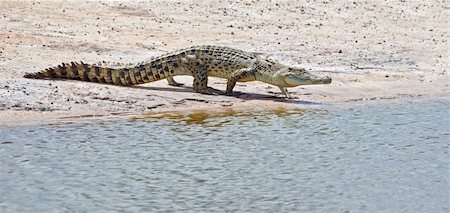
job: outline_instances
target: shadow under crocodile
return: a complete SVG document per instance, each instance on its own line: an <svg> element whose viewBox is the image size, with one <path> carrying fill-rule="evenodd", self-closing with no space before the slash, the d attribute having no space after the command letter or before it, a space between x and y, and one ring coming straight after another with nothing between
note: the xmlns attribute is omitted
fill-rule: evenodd
<svg viewBox="0 0 450 213"><path fill-rule="evenodd" d="M272 95L262 94L247 92L243 93L245 92L234 91L232 97L238 98L244 100L270 100L278 102L282 102L299 104L308 105L320 105L322 104L318 102L304 101L296 99L285 99L287 98L281 96L281 92L278 96ZM177 92L194 93L192 87L181 86L179 87L159 87L137 86L132 86L132 88L147 90ZM213 96L215 95L210 95Z"/></svg>

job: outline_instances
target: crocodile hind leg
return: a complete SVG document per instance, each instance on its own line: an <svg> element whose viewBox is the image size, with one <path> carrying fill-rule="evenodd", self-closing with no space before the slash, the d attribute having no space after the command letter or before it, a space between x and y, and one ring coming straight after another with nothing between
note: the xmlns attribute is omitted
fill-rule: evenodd
<svg viewBox="0 0 450 213"><path fill-rule="evenodd" d="M184 85L183 83L179 83L174 80L173 77L167 77L168 84L171 86L180 87Z"/></svg>
<svg viewBox="0 0 450 213"><path fill-rule="evenodd" d="M221 91L207 86L208 80L207 72L205 67L203 63L199 60L195 60L194 65L192 68L194 69L193 75L194 79L193 84L193 88L196 92L204 94L213 95L218 95L225 94Z"/></svg>
<svg viewBox="0 0 450 213"><path fill-rule="evenodd" d="M232 91L234 88L236 84L236 82L245 82L252 81L256 80L255 71L254 69L250 68L245 68L235 71L228 81L227 84L226 95L232 95Z"/></svg>

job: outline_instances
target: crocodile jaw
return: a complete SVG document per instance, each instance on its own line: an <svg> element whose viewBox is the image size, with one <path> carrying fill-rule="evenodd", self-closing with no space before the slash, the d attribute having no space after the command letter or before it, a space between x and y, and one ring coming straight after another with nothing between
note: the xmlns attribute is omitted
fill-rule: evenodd
<svg viewBox="0 0 450 213"><path fill-rule="evenodd" d="M296 76L290 75L284 77L284 82L287 84L286 87L293 87L303 85L325 84L330 84L332 81L333 80L329 77L320 77L311 75L305 76Z"/></svg>

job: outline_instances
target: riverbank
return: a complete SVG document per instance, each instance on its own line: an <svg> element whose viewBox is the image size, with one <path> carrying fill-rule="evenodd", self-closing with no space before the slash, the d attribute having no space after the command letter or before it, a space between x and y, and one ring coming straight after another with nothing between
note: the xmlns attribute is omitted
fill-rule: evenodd
<svg viewBox="0 0 450 213"><path fill-rule="evenodd" d="M53 1L44 3L31 1L0 1L0 38L1 42L0 57L0 125L49 122L63 118L102 117L148 114L173 111L232 108L236 110L262 110L280 108L299 108L314 104L328 104L358 101L450 94L447 18L445 12L448 8L443 4L430 1L420 2L402 2L392 5L383 1L358 3L339 0L332 2L285 1L281 3L255 2L237 2L215 3L206 1L202 3L156 1L135 3L126 1L90 1L81 3L76 1ZM130 88L84 82L35 80L21 78L25 72L33 72L65 62L81 60L88 63L100 61L137 62L176 49L199 44L223 45L259 53L287 64L303 66L318 74L332 76L333 84L299 87L289 90L297 99L285 100L277 88L260 82L243 83L236 85L234 97L201 95L191 91L192 77L176 77L177 81L184 83L185 87L172 87L161 81ZM222 79L210 79L210 86L224 90L227 82Z"/></svg>

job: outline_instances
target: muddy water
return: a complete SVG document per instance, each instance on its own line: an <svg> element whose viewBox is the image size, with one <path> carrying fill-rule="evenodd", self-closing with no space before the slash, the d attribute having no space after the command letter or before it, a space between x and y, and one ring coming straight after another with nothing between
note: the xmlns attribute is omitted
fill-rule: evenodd
<svg viewBox="0 0 450 213"><path fill-rule="evenodd" d="M81 212L124 211L128 212L159 211L240 211L247 212L274 211L365 212L379 211L396 212L449 212L449 133L449 97L422 100L400 100L371 104L308 107L304 110L288 111L282 109L269 113L238 113L231 110L216 113L198 112L187 114L165 114L114 122L97 121L78 124L61 124L0 129L0 212L41 212L58 211Z"/></svg>

